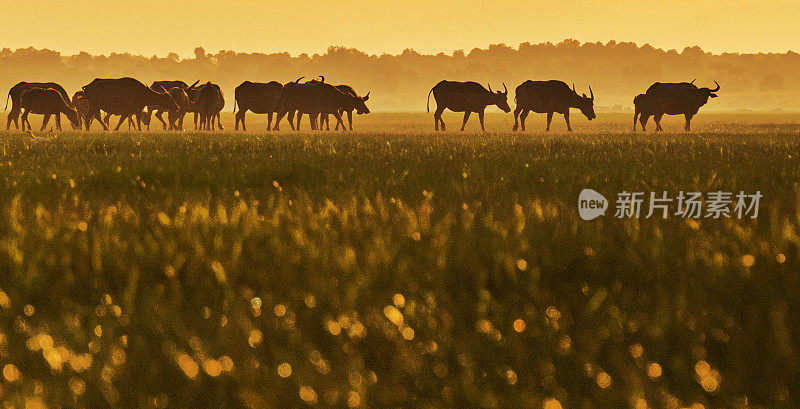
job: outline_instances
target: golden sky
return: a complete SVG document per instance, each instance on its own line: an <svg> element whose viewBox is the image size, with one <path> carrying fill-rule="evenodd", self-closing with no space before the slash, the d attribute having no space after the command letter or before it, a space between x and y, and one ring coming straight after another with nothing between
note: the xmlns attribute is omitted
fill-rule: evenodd
<svg viewBox="0 0 800 409"><path fill-rule="evenodd" d="M713 52L731 51L746 52L800 50L800 8L797 0L575 0L568 1L516 0L404 0L388 2L379 0L297 1L245 0L149 0L127 1L101 0L49 0L42 2L0 0L4 17L0 27L0 47L17 48L30 46L53 49L69 55L83 50L92 53L128 52L150 56L175 52L184 57L192 56L194 47L201 46L212 52L222 49L251 52L320 53L332 45L353 47L369 53L398 53L407 47L426 53L483 47L495 43L505 43L515 47L522 42L560 41L568 37L582 41L631 41L667 49L696 45Z"/></svg>

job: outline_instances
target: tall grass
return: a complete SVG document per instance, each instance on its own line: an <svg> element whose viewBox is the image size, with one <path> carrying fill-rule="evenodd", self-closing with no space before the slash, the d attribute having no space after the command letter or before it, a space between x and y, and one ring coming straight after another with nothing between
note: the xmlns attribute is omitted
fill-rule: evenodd
<svg viewBox="0 0 800 409"><path fill-rule="evenodd" d="M797 207L800 145L795 134L756 125L723 125L725 133L638 135L606 133L572 135L385 133L335 134L62 134L49 141L33 142L28 135L5 134L0 141L0 397L5 404L89 407L307 407L605 407L794 407L800 402L798 349L800 293ZM587 223L577 216L577 195L586 186L613 198L617 191L762 191L759 219L685 220L680 218L621 220L608 216Z"/></svg>

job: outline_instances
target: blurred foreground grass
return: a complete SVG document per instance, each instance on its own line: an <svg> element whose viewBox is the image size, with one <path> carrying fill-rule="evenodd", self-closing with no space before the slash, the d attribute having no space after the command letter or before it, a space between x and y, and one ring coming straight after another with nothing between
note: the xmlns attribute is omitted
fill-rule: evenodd
<svg viewBox="0 0 800 409"><path fill-rule="evenodd" d="M52 141L34 142L25 134L4 134L0 140L0 394L5 407L228 407L551 408L694 408L797 407L800 403L800 274L798 194L800 144L796 134L751 126L741 133L636 135L620 134L533 135L407 134L62 134ZM587 223L577 216L577 193L589 186L612 199L618 191L762 191L761 210L758 220L618 220L608 216Z"/></svg>

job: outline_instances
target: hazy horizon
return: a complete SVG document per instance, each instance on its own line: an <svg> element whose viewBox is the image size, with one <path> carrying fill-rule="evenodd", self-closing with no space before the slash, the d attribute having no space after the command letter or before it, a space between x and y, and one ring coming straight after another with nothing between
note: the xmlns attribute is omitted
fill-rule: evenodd
<svg viewBox="0 0 800 409"><path fill-rule="evenodd" d="M133 7L128 3L76 0L47 4L47 13L41 13L41 5L29 2L11 2L4 5L6 16L15 16L0 26L1 46L11 48L46 48L70 55L85 51L92 54L125 53L164 56L172 52L186 58L198 44L209 50L229 50L270 53L287 51L292 55L322 53L331 45L358 49L370 54L398 54L407 48L426 54L446 53L503 43L511 45L526 42L557 42L569 37L584 42L607 42L614 39L646 44L666 50L697 46L714 53L729 52L752 53L800 50L800 28L796 25L800 12L795 3L788 0L740 1L733 3L720 0L691 1L677 0L666 4L646 1L612 0L581 0L568 3L547 3L540 1L504 0L493 2L490 7L476 0L447 0L436 2L413 0L389 6L362 0L344 0L336 3L336 7L317 1L298 3L271 3L243 0L221 6L209 0L162 2L154 0L142 0ZM34 25L26 16L37 16Z"/></svg>

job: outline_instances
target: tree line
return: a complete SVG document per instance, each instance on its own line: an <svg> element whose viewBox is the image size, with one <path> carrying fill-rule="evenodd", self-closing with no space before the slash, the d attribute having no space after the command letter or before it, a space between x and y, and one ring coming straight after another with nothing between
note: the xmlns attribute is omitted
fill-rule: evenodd
<svg viewBox="0 0 800 409"><path fill-rule="evenodd" d="M515 48L501 43L469 51L457 50L452 53L424 54L408 49L397 55L364 53L356 49L332 46L324 54L242 53L226 50L210 53L201 47L196 48L192 58L181 58L174 52L164 57L114 53L107 55L93 55L83 52L73 55L63 55L57 51L29 48L13 50L6 48L0 49L0 89L7 90L19 81L55 81L72 93L93 79L132 76L148 83L157 80L181 79L190 83L199 80L217 82L226 94L227 109L232 109L234 88L245 80L266 82L274 80L286 83L302 76L324 75L331 84L349 84L361 94L371 91L371 107L377 111L424 111L426 94L441 79L478 81L482 83L507 84L511 104L515 86L528 79L560 79L575 85L578 92L586 92L590 84L595 91L597 111L621 111L631 109L633 97L655 81L672 82L697 80L696 84L707 86L717 80L725 90L724 97L716 101L712 110L800 110L800 54L794 52L749 54L737 53L709 53L696 46L675 50L665 50L630 42L584 43L568 39L558 43L522 43Z"/></svg>

